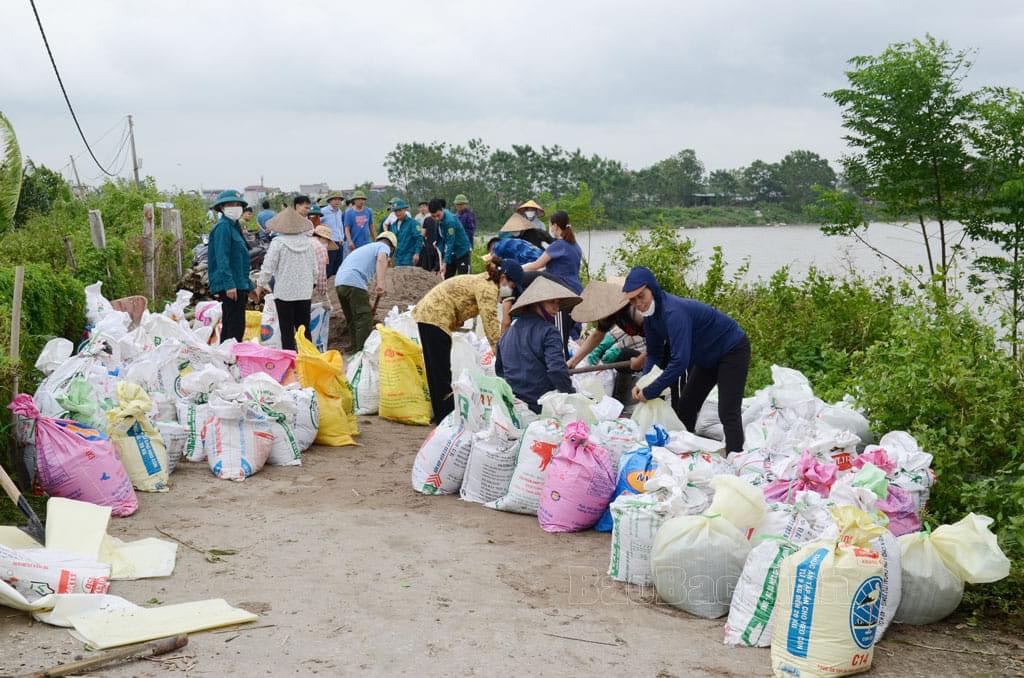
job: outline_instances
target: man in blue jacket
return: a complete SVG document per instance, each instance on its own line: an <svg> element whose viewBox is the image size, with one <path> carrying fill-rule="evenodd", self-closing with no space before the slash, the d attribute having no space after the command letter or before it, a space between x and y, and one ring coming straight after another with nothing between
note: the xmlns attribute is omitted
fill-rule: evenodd
<svg viewBox="0 0 1024 678"><path fill-rule="evenodd" d="M221 342L231 338L242 341L245 328L245 310L248 294L251 290L249 252L239 222L244 209L247 204L240 192L235 190L225 190L219 194L211 207L222 215L211 231L209 239L208 276L210 293L221 302L222 314Z"/></svg>
<svg viewBox="0 0 1024 678"><path fill-rule="evenodd" d="M445 279L470 272L471 245L463 226L457 217L444 207L444 203L439 199L434 198L427 207L438 226L439 242L442 246L442 252L441 273Z"/></svg>
<svg viewBox="0 0 1024 678"><path fill-rule="evenodd" d="M723 427L727 452L743 451L742 401L751 355L751 347L746 334L734 319L706 304L666 293L660 287L653 273L643 266L630 270L622 288L632 306L644 317L643 326L647 347L647 356L644 373L649 372L656 364L663 369L662 374L644 389L635 388L633 395L640 402L655 398L685 375L686 381L675 412L692 433L699 412L712 388L718 386L718 411Z"/></svg>

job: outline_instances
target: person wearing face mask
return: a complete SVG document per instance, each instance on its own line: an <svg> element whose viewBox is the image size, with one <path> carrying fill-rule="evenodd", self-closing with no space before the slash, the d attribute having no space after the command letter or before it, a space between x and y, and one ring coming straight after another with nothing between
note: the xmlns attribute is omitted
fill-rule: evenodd
<svg viewBox="0 0 1024 678"><path fill-rule="evenodd" d="M247 204L242 194L236 190L225 190L219 194L211 207L222 215L211 231L209 239L208 279L210 293L221 302L222 314L221 341L233 338L239 342L243 340L245 329L245 308L248 294L252 288L250 280L250 260L249 251L239 221Z"/></svg>
<svg viewBox="0 0 1024 678"><path fill-rule="evenodd" d="M616 327L623 333L613 344L619 349L611 358L606 351L603 358L605 362L629 359L631 370L636 371L643 369L646 357L642 316L629 303L629 299L621 292L622 282L602 281L590 281L582 294L582 303L573 308L571 316L574 321L582 323L594 323L594 328L588 333L575 354L567 363L570 369L576 368L584 359L589 359L592 364L597 364L598 358L592 356L603 344Z"/></svg>
<svg viewBox="0 0 1024 678"><path fill-rule="evenodd" d="M698 414L711 390L718 385L718 412L724 430L727 453L742 451L744 439L741 407L751 356L751 346L746 334L734 319L710 306L695 300L679 297L662 291L652 271L643 267L635 267L628 273L622 288L631 305L644 319L644 331L647 343L647 356L643 372L648 372L656 365L663 366L663 373L644 389L634 388L633 396L639 402L654 398L685 375L687 379L675 411L689 431L693 432Z"/></svg>
<svg viewBox="0 0 1024 678"><path fill-rule="evenodd" d="M582 263L582 250L578 244L571 226L568 213L564 211L558 211L552 215L549 232L554 240L536 261L523 266L525 272L543 269L555 276L567 287L578 295L584 290L579 277ZM563 337L563 350L566 349L574 324L567 310L558 314L556 325Z"/></svg>
<svg viewBox="0 0 1024 678"><path fill-rule="evenodd" d="M560 334L554 324L555 315L569 310L582 300L574 291L547 278L538 277L519 298L510 310L515 320L499 342L496 354L496 375L506 380L517 398L523 401L534 412L539 414L541 410L538 400L543 394L552 391L567 393L575 392L564 356Z"/></svg>
<svg viewBox="0 0 1024 678"><path fill-rule="evenodd" d="M432 288L412 310L413 319L417 322L433 413L432 422L437 425L453 410L451 360L452 334L468 320L480 315L485 335L492 348L496 350L500 334L497 312L501 287L508 287L514 295L522 284L523 272L517 263L492 259L483 274L457 276L443 281Z"/></svg>
<svg viewBox="0 0 1024 678"><path fill-rule="evenodd" d="M532 199L520 205L498 235L502 237L518 237L541 249L552 243L553 239L540 217L545 215L544 209Z"/></svg>

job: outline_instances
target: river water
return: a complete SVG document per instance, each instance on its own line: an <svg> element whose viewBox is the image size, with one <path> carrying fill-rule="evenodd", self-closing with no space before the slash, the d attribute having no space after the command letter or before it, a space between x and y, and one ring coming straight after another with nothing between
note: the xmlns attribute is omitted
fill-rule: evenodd
<svg viewBox="0 0 1024 678"><path fill-rule="evenodd" d="M745 262L749 262L748 279L766 278L787 265L794 277L802 277L812 266L827 273L840 274L854 271L868 278L880 275L890 275L895 278L906 275L895 264L882 258L854 236L826 236L815 226L751 226L684 229L681 234L694 241L694 249L700 258L696 272L698 276L705 271L714 246L722 246L728 276ZM919 226L907 227L891 224L873 223L862 234L863 238L875 247L911 267L927 271L927 258ZM607 276L620 273L617 263L612 257L612 252L621 241L621 231L577 232L578 241L593 274L605 265ZM978 249L969 241L965 241L969 261L979 254L996 253L993 247ZM933 255L938 257L937 225L930 225ZM946 225L952 239L959 240L963 229L959 224Z"/></svg>

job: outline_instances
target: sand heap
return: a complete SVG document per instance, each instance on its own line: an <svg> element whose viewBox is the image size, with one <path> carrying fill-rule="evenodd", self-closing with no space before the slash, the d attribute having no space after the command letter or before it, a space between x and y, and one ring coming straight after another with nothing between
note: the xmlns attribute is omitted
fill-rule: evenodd
<svg viewBox="0 0 1024 678"><path fill-rule="evenodd" d="M385 294L378 305L374 320L375 324L382 321L393 306L398 306L403 312L409 305L415 305L432 287L442 280L438 274L429 272L418 267L397 267L389 270L385 285ZM347 324L336 295L332 288L327 295L332 309L329 344L330 348L340 349L347 353L350 349ZM374 298L375 281L371 281L369 288L371 292L371 304ZM333 287L333 280L328 284Z"/></svg>

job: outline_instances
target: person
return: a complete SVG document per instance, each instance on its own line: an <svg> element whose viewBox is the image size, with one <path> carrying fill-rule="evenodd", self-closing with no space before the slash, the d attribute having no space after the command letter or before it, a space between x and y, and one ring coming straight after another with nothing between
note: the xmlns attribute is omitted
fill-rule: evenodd
<svg viewBox="0 0 1024 678"><path fill-rule="evenodd" d="M677 414L689 431L693 432L699 411L713 387L718 386L718 414L723 426L727 453L743 451L744 437L741 407L751 355L751 346L746 334L734 319L712 307L692 299L681 298L662 291L652 271L643 267L634 267L627 276L622 289L634 308L643 316L647 350L644 372L648 372L656 365L662 367L662 374L644 389L634 388L633 396L639 403L656 397L674 382L686 375L686 383L681 392Z"/></svg>
<svg viewBox="0 0 1024 678"><path fill-rule="evenodd" d="M582 264L582 250L577 242L569 220L568 212L558 211L552 215L549 231L554 240L537 260L523 266L525 272L543 269L559 278L563 284L578 295L582 292L583 287L579 277ZM563 348L567 347L569 338L573 331L574 325L568 312L559 312L555 323L563 337Z"/></svg>
<svg viewBox="0 0 1024 678"><path fill-rule="evenodd" d="M526 219L521 212L515 211L509 218L499 231L499 238L504 239L520 239L538 248L543 249L554 240L546 230L535 227L534 221Z"/></svg>
<svg viewBox="0 0 1024 678"><path fill-rule="evenodd" d="M472 248L474 240L476 225L476 220L475 215L469 206L468 198L463 194L458 194L454 201L457 217L463 225L466 235Z"/></svg>
<svg viewBox="0 0 1024 678"><path fill-rule="evenodd" d="M441 275L446 279L459 275L468 274L470 270L471 247L461 222L449 211L444 207L444 203L437 199L433 199L427 207L438 226L439 241L444 245L441 249L442 257L440 268Z"/></svg>
<svg viewBox="0 0 1024 678"><path fill-rule="evenodd" d="M594 323L594 328L588 333L576 352L567 362L569 369L576 368L585 358L595 365L603 358L608 362L629 359L632 371L642 371L646 357L643 327L643 319L629 303L628 299L622 292L622 282L615 282L594 280L589 283L582 293L582 302L571 311L571 318L577 323ZM618 348L613 354L605 342L618 329L614 344ZM679 389L675 389L674 394L677 402ZM602 355L595 355L600 351Z"/></svg>
<svg viewBox="0 0 1024 678"><path fill-rule="evenodd" d="M373 243L352 251L344 259L335 278L338 296L349 330L353 353L361 350L372 329L373 317L368 290L370 279L374 278L376 283L375 294L378 299L385 294L386 273L397 248L397 239L394 233L386 232L379 235Z"/></svg>
<svg viewBox="0 0 1024 678"><path fill-rule="evenodd" d="M340 193L334 192L327 197L327 205L322 209L321 222L330 229L331 238L338 247L329 250L329 261L327 271L327 277L334 276L343 258L345 235L343 220L344 212L342 205L344 198Z"/></svg>
<svg viewBox="0 0 1024 678"><path fill-rule="evenodd" d="M322 217L322 211L318 203L312 203L310 206L309 211L307 215L307 219L310 220L314 227L320 225L321 215Z"/></svg>
<svg viewBox="0 0 1024 678"><path fill-rule="evenodd" d="M295 336L298 329L303 327L306 338L310 340L311 298L318 281L316 254L309 235L313 228L311 222L293 209L283 211L268 222L268 229L277 234L271 243L257 278L258 286L257 295L263 297L263 290L270 290L270 280L274 280L273 292L280 333L281 347L286 350L296 350Z"/></svg>
<svg viewBox="0 0 1024 678"><path fill-rule="evenodd" d="M306 219L311 211L312 201L308 196L302 195L298 195L293 200L293 209Z"/></svg>
<svg viewBox="0 0 1024 678"><path fill-rule="evenodd" d="M254 219L254 210L252 206L247 205L243 210L242 216L240 219L240 223L244 231L248 231L250 224Z"/></svg>
<svg viewBox="0 0 1024 678"><path fill-rule="evenodd" d="M376 236L372 209L365 206L366 200L366 194L362 191L355 191L351 198L352 206L346 209L343 218L346 247L347 245L346 255L359 247L376 241Z"/></svg>
<svg viewBox="0 0 1024 678"><path fill-rule="evenodd" d="M322 300L328 290L326 284L330 263L330 253L338 250L339 246L333 239L333 231L323 223L313 230L311 239L316 256L317 275L316 290L318 297Z"/></svg>
<svg viewBox="0 0 1024 678"><path fill-rule="evenodd" d="M439 247L439 236L437 223L428 211L423 223L422 231L423 243L420 253L419 262L419 266L425 270L436 273L440 271L440 265L441 257Z"/></svg>
<svg viewBox="0 0 1024 678"><path fill-rule="evenodd" d="M249 252L239 221L247 204L242 194L236 190L224 190L218 196L210 208L221 214L211 231L208 250L208 276L210 293L221 302L222 314L221 342L231 339L242 342L245 331L245 311L247 296L251 289Z"/></svg>
<svg viewBox="0 0 1024 678"><path fill-rule="evenodd" d="M399 201L400 199L396 197L388 201L388 214L382 221L380 225L380 230L381 232L389 230L393 230L393 226L397 219L395 212L395 203Z"/></svg>
<svg viewBox="0 0 1024 678"><path fill-rule="evenodd" d="M261 204L262 209L256 216L256 220L262 232L266 232L266 225L268 221L274 217L277 213L269 207L271 204L269 200L264 199Z"/></svg>
<svg viewBox="0 0 1024 678"><path fill-rule="evenodd" d="M418 211L414 218L422 228L424 222L429 216L428 205L428 201L422 201L418 203Z"/></svg>
<svg viewBox="0 0 1024 678"><path fill-rule="evenodd" d="M396 199L394 203L394 214L396 219L390 229L396 235L398 242L397 250L395 256L395 266L414 266L418 264L420 254L423 244L423 240L418 223L408 213L408 205L403 199Z"/></svg>
<svg viewBox="0 0 1024 678"><path fill-rule="evenodd" d="M413 309L413 319L417 322L431 402L433 423L438 424L453 411L451 362L452 334L468 320L477 316L481 319L485 335L492 348L496 349L499 336L499 325L497 315L498 301L504 287L515 295L521 285L523 274L521 267L515 262L503 262L493 258L483 273L450 278L433 287Z"/></svg>
<svg viewBox="0 0 1024 678"><path fill-rule="evenodd" d="M523 265L536 261L544 251L520 238L505 238L495 237L488 240L487 247L488 255L496 256L502 259L512 259Z"/></svg>
<svg viewBox="0 0 1024 678"><path fill-rule="evenodd" d="M501 335L503 336L512 324L513 317L511 313L512 308L518 299L515 295L512 290L502 290L500 297L501 321ZM540 278L546 278L555 283L561 284L557 278L543 271L523 272L523 281L518 291L521 293L526 291L531 285L535 281Z"/></svg>
<svg viewBox="0 0 1024 678"><path fill-rule="evenodd" d="M536 414L542 410L537 400L548 391L575 392L564 356L560 334L554 324L554 319L559 312L569 310L582 300L570 289L547 278L539 277L526 290L510 310L515 320L499 342L495 366L496 374L507 381L515 396L524 402Z"/></svg>

